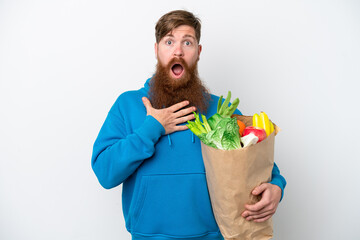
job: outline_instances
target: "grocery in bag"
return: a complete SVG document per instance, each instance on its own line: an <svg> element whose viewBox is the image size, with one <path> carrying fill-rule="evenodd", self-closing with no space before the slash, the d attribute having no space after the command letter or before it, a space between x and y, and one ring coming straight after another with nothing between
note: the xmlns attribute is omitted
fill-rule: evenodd
<svg viewBox="0 0 360 240"><path fill-rule="evenodd" d="M230 98L229 94L223 105L221 97L218 106L218 112L216 118L217 124L210 117L208 121L204 116L201 115L203 122L200 121L200 116L196 115L195 121L189 128L200 138L201 142L202 154L206 172L206 176L210 198L215 218L221 232L225 240L265 240L273 238L273 227L271 218L265 222L259 223L247 220L240 215L245 211L244 204L253 204L259 201L259 197L251 194L253 189L263 183L270 182L274 163L274 144L275 136L280 129L277 126L267 119L268 136L261 140L257 139L256 142L245 147L241 139L241 132L237 120L241 121L246 127L253 127L256 116L250 116L232 115L236 108L239 102L235 100L232 105L228 106ZM199 122L205 129L199 129ZM260 114L265 121L267 116ZM207 127L206 123L211 123ZM237 135L239 140L235 139Z"/></svg>

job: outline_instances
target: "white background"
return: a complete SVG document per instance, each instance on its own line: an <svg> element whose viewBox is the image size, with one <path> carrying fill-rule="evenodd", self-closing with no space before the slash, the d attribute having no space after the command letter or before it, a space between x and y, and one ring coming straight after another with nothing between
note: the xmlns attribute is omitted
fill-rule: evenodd
<svg viewBox="0 0 360 240"><path fill-rule="evenodd" d="M154 27L157 19L170 10L185 9L194 12L202 21L202 52L199 64L200 76L214 94L225 95L229 89L240 100L239 109L247 116L264 110L282 130L276 138L275 159L288 184L282 201L274 218L275 240L299 239L318 240L358 239L360 192L358 188L360 181L359 136L360 116L359 112L360 48L360 1L311 0L301 1L278 0L266 1L178 1L87 1L83 0L41 1L0 0L0 239L7 240L27 239L32 240L131 239L126 231L121 209L121 186L111 190L102 189L92 171L90 163L92 146L109 109L120 93L142 87L145 81L154 71L156 62L154 51Z"/></svg>

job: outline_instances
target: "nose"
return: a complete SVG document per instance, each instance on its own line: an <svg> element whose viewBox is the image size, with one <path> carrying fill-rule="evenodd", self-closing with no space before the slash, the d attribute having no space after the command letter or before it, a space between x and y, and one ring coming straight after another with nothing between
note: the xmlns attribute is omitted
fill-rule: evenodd
<svg viewBox="0 0 360 240"><path fill-rule="evenodd" d="M181 45L177 45L174 50L174 56L179 57L185 56L184 55L184 53Z"/></svg>

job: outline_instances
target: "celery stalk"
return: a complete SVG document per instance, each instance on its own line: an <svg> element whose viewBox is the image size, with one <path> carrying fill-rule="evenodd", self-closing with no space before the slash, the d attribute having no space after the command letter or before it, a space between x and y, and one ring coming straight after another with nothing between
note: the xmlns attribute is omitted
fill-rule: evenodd
<svg viewBox="0 0 360 240"><path fill-rule="evenodd" d="M217 109L217 113L218 113L222 105L223 96L221 95L218 101Z"/></svg>
<svg viewBox="0 0 360 240"><path fill-rule="evenodd" d="M188 121L188 124L185 125L196 135L199 136L203 133L197 126L194 122Z"/></svg>
<svg viewBox="0 0 360 240"><path fill-rule="evenodd" d="M206 117L204 115L200 115L202 116L203 124L203 125L208 133L209 132L211 131L211 128L208 122L207 121Z"/></svg>

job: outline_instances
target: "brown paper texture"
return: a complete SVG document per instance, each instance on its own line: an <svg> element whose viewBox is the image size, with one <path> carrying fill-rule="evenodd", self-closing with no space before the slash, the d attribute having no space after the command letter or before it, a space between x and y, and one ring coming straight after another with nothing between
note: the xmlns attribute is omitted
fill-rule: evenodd
<svg viewBox="0 0 360 240"><path fill-rule="evenodd" d="M270 181L274 162L274 144L275 136L280 129L274 123L275 131L261 142L241 149L231 150L222 150L213 148L201 143L203 157L206 173L207 183L214 215L223 237L227 240L267 240L273 238L272 218L262 223L258 223L251 221L246 221L241 215L245 209L244 204L253 204L259 201L258 197L253 196L251 193L254 188L259 185ZM234 115L232 116L244 122L246 126L252 126L252 116L246 116Z"/></svg>

